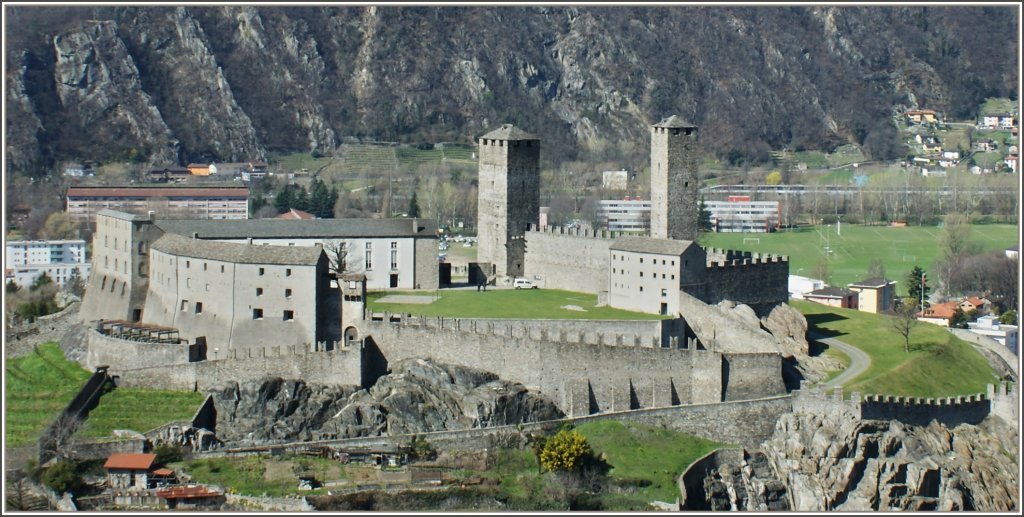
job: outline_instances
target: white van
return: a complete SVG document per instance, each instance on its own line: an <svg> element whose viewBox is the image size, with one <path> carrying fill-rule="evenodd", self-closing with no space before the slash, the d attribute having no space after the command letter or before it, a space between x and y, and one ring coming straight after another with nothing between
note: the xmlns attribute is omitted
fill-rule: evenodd
<svg viewBox="0 0 1024 517"><path fill-rule="evenodd" d="M531 288L535 289L538 287L529 280L524 278L516 278L513 283L514 289Z"/></svg>

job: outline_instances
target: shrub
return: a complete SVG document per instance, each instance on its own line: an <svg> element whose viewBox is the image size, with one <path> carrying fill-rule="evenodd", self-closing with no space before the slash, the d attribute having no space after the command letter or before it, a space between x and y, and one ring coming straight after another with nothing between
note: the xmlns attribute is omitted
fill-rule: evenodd
<svg viewBox="0 0 1024 517"><path fill-rule="evenodd" d="M577 469L582 465L583 461L590 453L590 448L586 438L576 430L562 430L547 440L540 457L543 468L550 471L572 471Z"/></svg>
<svg viewBox="0 0 1024 517"><path fill-rule="evenodd" d="M45 469L40 476L40 481L44 484L58 493L69 492L73 492L83 486L83 482L77 471L76 464L69 461L61 461Z"/></svg>

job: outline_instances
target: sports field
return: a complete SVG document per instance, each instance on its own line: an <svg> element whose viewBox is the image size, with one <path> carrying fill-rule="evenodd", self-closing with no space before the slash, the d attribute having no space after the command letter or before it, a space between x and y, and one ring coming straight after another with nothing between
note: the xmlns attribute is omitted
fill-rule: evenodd
<svg viewBox="0 0 1024 517"><path fill-rule="evenodd" d="M897 281L897 293L904 294L907 273L917 264L930 273L940 253L942 229L937 227L902 227L864 226L843 224L838 228L834 225L809 227L766 234L740 233L717 233L708 235L708 246L712 247L789 255L791 275L811 276L818 261L827 256L829 270L832 275L832 284L842 286L864 279L870 262L875 258L881 259L888 277ZM976 243L984 250L1002 250L1017 244L1017 225L971 225L971 241Z"/></svg>

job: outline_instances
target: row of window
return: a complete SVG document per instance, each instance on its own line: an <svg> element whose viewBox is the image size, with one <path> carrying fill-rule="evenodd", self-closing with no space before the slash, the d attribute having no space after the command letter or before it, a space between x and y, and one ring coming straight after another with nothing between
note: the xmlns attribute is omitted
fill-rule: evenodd
<svg viewBox="0 0 1024 517"><path fill-rule="evenodd" d="M630 287L626 284L613 283L614 287L619 288L626 289ZM662 288L661 291L661 297L668 297L668 289ZM643 292L645 287L641 285L639 288L639 292Z"/></svg>
<svg viewBox="0 0 1024 517"><path fill-rule="evenodd" d="M390 243L391 252L390 255L390 270L398 270L398 243L394 241ZM365 242L365 251L364 270L373 270L372 249L372 242Z"/></svg>
<svg viewBox="0 0 1024 517"><path fill-rule="evenodd" d="M624 269L618 270L617 268L613 268L613 274L625 275L627 271ZM651 273L651 278L658 279L658 274L656 273ZM675 280L675 275L673 274L668 275L668 279ZM666 279L666 273L661 273L661 279ZM639 273L639 277L643 278L645 273L641 271Z"/></svg>
<svg viewBox="0 0 1024 517"><path fill-rule="evenodd" d="M260 320L264 319L264 312L262 308L253 308L252 311L252 320ZM294 310L284 310L282 313L282 321L293 321L295 316Z"/></svg>
<svg viewBox="0 0 1024 517"><path fill-rule="evenodd" d="M616 254L612 254L612 259L615 260L617 259L621 261L625 261L626 255L617 256ZM650 262L656 266L658 263L658 259L654 259ZM668 261L668 265L675 266L675 260ZM645 259L641 256L639 259L639 263L643 264ZM661 259L661 265L666 265L666 259Z"/></svg>

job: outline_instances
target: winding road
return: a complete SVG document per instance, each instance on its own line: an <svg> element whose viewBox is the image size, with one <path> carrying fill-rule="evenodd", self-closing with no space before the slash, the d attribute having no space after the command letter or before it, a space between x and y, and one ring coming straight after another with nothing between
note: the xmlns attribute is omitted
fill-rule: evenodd
<svg viewBox="0 0 1024 517"><path fill-rule="evenodd" d="M851 358L851 365L841 374L824 384L825 388L831 388L837 386L841 386L855 378L865 371L871 364L869 356L859 349L847 343L812 332L808 332L807 336L810 339L838 349Z"/></svg>

